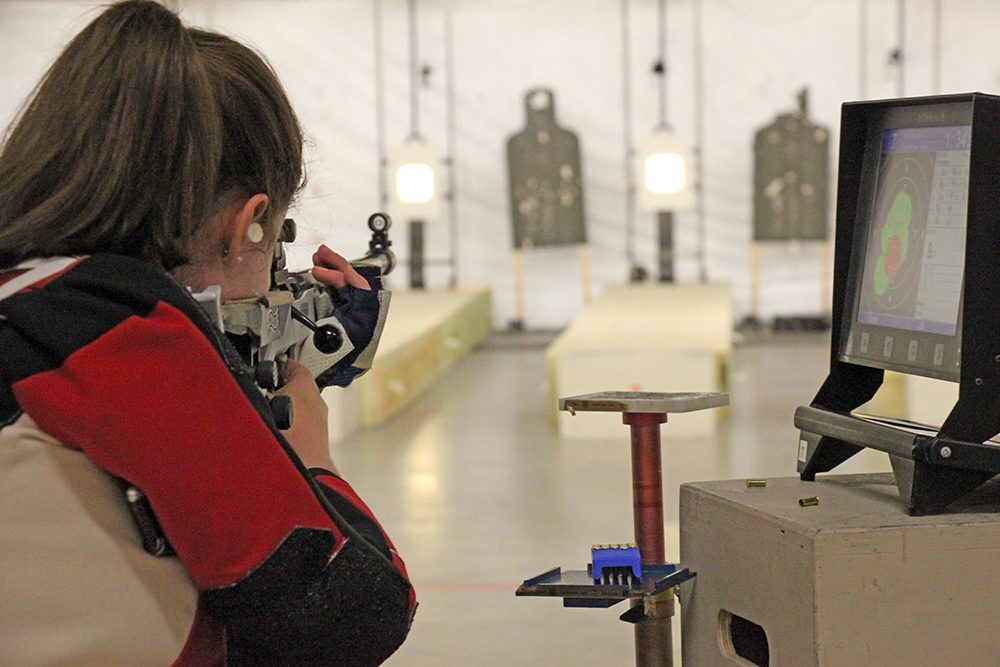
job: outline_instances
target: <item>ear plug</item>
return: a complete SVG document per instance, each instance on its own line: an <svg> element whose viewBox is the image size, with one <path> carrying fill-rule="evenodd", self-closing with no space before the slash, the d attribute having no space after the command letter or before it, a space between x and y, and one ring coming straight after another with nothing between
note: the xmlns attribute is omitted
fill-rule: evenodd
<svg viewBox="0 0 1000 667"><path fill-rule="evenodd" d="M262 240L264 235L262 226L258 223L254 222L248 226L246 235L248 240L254 243L258 243Z"/></svg>

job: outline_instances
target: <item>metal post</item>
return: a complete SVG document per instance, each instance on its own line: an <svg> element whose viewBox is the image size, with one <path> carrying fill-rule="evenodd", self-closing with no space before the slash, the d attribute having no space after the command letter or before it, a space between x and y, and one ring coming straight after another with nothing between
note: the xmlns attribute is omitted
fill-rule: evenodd
<svg viewBox="0 0 1000 667"><path fill-rule="evenodd" d="M677 585L694 577L695 573L676 564L666 564L660 428L670 413L687 413L729 405L728 394L712 392L655 393L610 391L559 399L559 409L575 414L579 411L606 412L621 411L623 424L630 426L632 463L634 532L642 566L641 582L637 586L630 582L626 587L608 586L593 579L594 570L563 572L559 567L525 581L515 594L564 598L565 606L604 607L626 599L632 600L631 608L619 618L634 625L636 667L673 667L671 620L674 614L674 596Z"/></svg>
<svg viewBox="0 0 1000 667"><path fill-rule="evenodd" d="M410 279L410 287L413 289L425 289L425 284L424 265L425 261L424 256L424 222L419 220L411 220L409 228L409 237L410 253L409 257Z"/></svg>
<svg viewBox="0 0 1000 667"><path fill-rule="evenodd" d="M658 565L666 563L664 532L664 509L663 500L660 425L667 421L667 413L625 413L622 421L631 427L633 504L635 538L643 565ZM635 602L634 605L645 605L645 615L635 625L636 667L673 667L671 618L675 612L672 589L663 598Z"/></svg>
<svg viewBox="0 0 1000 667"><path fill-rule="evenodd" d="M670 283L675 282L673 228L673 211L657 211L659 282Z"/></svg>

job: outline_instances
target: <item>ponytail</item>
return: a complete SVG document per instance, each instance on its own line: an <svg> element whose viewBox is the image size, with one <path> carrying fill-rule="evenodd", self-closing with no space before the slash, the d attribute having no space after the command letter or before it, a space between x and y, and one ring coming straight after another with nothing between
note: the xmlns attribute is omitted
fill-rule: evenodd
<svg viewBox="0 0 1000 667"><path fill-rule="evenodd" d="M188 260L193 233L213 211L222 144L222 129L214 94L202 58L187 29L172 12L149 0L131 0L111 6L75 37L49 69L8 136L0 154L0 267L11 266L27 258L111 252L146 259L170 270Z"/></svg>
<svg viewBox="0 0 1000 667"><path fill-rule="evenodd" d="M202 57L206 71L214 88L221 120L223 139L217 186L220 199L230 196L248 197L258 193L266 193L269 198L267 224L273 226L282 222L284 212L304 185L303 155L303 132L286 94L273 70L264 57L248 47L222 34L192 28L191 36Z"/></svg>

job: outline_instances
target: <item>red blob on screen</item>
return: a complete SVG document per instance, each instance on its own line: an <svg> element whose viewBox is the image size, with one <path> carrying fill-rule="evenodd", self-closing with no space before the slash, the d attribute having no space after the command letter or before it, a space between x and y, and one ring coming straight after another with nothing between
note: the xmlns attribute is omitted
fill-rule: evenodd
<svg viewBox="0 0 1000 667"><path fill-rule="evenodd" d="M885 270L887 276L890 280L894 278L900 268L902 252L902 240L897 236L893 236L889 241L886 250Z"/></svg>

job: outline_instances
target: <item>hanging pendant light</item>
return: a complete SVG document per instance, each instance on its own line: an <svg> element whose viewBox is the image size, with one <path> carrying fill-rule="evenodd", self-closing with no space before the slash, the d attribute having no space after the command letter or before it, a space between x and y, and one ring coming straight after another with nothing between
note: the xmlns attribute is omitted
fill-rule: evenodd
<svg viewBox="0 0 1000 667"><path fill-rule="evenodd" d="M658 78L659 106L659 121L653 132L641 141L636 152L636 180L639 184L639 204L644 210L661 212L668 211L674 212L693 208L695 204L692 167L693 163L691 146L685 138L673 131L667 121L667 80L668 72L666 48L666 0L658 0L658 36L659 58L652 69Z"/></svg>
<svg viewBox="0 0 1000 667"><path fill-rule="evenodd" d="M390 148L388 152L388 189L390 193L390 214L401 219L414 219L425 220L437 217L441 214L441 202L439 176L440 155L436 149L419 138L411 138L402 144Z"/></svg>
<svg viewBox="0 0 1000 667"><path fill-rule="evenodd" d="M441 216L441 187L440 176L441 156L439 151L425 141L419 131L418 79L417 30L416 0L408 0L408 19L410 38L409 67L410 71L410 106L411 128L409 134L402 144L389 148L387 152L386 188L389 194L390 215L403 219L424 221Z"/></svg>
<svg viewBox="0 0 1000 667"><path fill-rule="evenodd" d="M690 146L685 138L662 125L640 142L636 165L637 181L642 185L639 189L639 203L643 209L651 211L678 211L694 208L695 200L691 167L692 163L692 154Z"/></svg>

